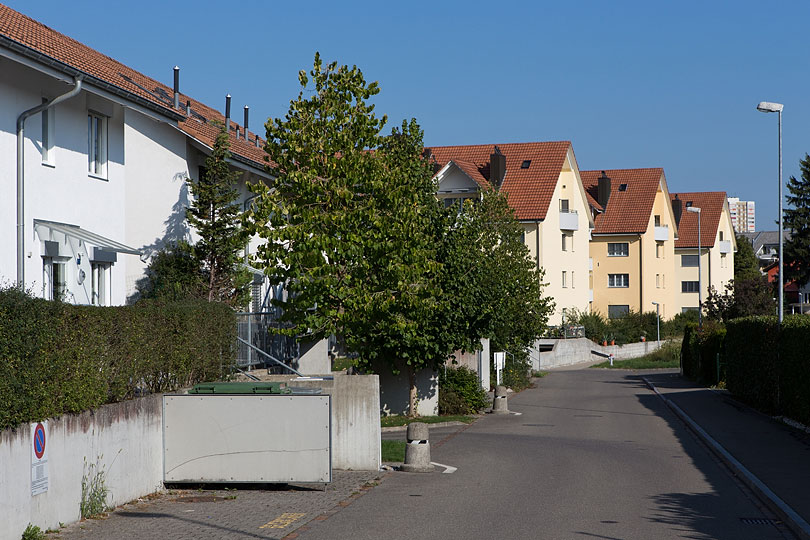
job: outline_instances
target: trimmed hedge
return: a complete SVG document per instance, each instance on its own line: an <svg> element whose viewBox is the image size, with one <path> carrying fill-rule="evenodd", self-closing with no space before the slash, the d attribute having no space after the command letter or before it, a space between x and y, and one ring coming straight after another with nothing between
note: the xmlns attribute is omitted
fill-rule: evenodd
<svg viewBox="0 0 810 540"><path fill-rule="evenodd" d="M684 330L684 337L681 347L681 363L684 375L703 384L714 385L725 379L724 350L724 344L727 331L725 327L712 321L705 321L702 332L697 332L697 325L687 324ZM718 373L718 355L720 355L720 368Z"/></svg>
<svg viewBox="0 0 810 540"><path fill-rule="evenodd" d="M193 300L179 302L141 301L132 306L112 307L77 306L33 298L17 289L0 290L0 430L66 413L76 413L107 403L125 400L144 393L172 391L205 380L220 379L229 374L235 358L236 327L234 311L224 305Z"/></svg>

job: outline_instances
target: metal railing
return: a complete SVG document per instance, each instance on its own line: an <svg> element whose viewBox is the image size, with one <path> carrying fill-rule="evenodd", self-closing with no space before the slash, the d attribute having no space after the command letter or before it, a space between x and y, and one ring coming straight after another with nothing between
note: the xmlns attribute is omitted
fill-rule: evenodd
<svg viewBox="0 0 810 540"><path fill-rule="evenodd" d="M278 313L274 311L268 312L244 313L237 313L237 337L238 343L237 366L250 368L255 367L266 366L272 371L278 371L282 365L287 368L298 359L300 354L299 345L294 337L281 335L271 330L284 327L278 320Z"/></svg>

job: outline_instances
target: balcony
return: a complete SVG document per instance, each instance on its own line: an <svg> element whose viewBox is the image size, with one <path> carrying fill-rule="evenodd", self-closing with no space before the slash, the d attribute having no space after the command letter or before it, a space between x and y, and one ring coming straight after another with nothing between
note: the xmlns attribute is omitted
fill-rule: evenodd
<svg viewBox="0 0 810 540"><path fill-rule="evenodd" d="M655 226L654 237L655 241L665 241L669 240L669 227L665 225L666 226Z"/></svg>
<svg viewBox="0 0 810 540"><path fill-rule="evenodd" d="M719 252L722 254L727 254L731 252L732 250L731 240L722 240L718 242Z"/></svg>
<svg viewBox="0 0 810 540"><path fill-rule="evenodd" d="M571 210L565 211L561 210L559 215L560 223L560 230L571 230L573 231L578 230L578 215L576 210Z"/></svg>

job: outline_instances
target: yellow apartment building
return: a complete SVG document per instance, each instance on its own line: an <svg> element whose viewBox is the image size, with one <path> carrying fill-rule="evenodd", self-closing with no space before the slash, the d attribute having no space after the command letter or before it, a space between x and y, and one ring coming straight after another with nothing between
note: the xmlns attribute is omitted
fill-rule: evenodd
<svg viewBox="0 0 810 540"><path fill-rule="evenodd" d="M550 326L562 323L564 309L588 310L591 298L589 283L589 231L594 224L588 201L571 143L563 141L482 145L433 147L428 148L440 168L436 176L438 183L438 197L446 201L446 205L455 204L461 199L476 197L482 188L491 185L505 194L524 230L524 241L536 263L545 273L545 295L554 298L556 308L549 321Z"/></svg>
<svg viewBox="0 0 810 540"><path fill-rule="evenodd" d="M629 312L647 312L657 310L654 302L659 305L661 318L667 319L679 312L676 301L675 242L678 236L678 229L672 208L665 175L662 168L624 169L598 171L582 171L581 176L594 218L594 227L591 233L590 249L593 296L591 310L608 317L619 317Z"/></svg>
<svg viewBox="0 0 810 540"><path fill-rule="evenodd" d="M734 278L734 257L737 247L729 206L725 192L691 192L671 194L671 201L679 232L675 245L676 304L678 312L698 310L700 286L704 303L712 287L719 292L724 292L726 284Z"/></svg>

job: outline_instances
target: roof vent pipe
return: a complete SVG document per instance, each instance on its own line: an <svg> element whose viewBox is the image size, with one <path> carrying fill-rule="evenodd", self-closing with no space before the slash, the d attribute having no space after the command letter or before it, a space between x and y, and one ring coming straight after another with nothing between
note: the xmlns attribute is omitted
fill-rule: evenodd
<svg viewBox="0 0 810 540"><path fill-rule="evenodd" d="M186 105L186 115L190 117L191 115L191 109L190 100L187 100Z"/></svg>
<svg viewBox="0 0 810 540"><path fill-rule="evenodd" d="M601 171L601 175L598 179L597 194L597 201L604 209L607 206L611 191L611 179L606 175L605 171Z"/></svg>
<svg viewBox="0 0 810 540"><path fill-rule="evenodd" d="M227 93L226 97L225 118L225 128L227 134L230 130L230 119L231 99L231 95Z"/></svg>
<svg viewBox="0 0 810 540"><path fill-rule="evenodd" d="M249 119L249 106L245 105L244 108L244 137L247 142L248 139L248 125Z"/></svg>
<svg viewBox="0 0 810 540"><path fill-rule="evenodd" d="M174 95L174 108L177 109L179 108L179 73L180 69L178 66L174 66L173 71L174 69L174 85L173 89Z"/></svg>
<svg viewBox="0 0 810 540"><path fill-rule="evenodd" d="M260 147L260 143L259 136L257 133L255 136L255 143L256 147Z"/></svg>

